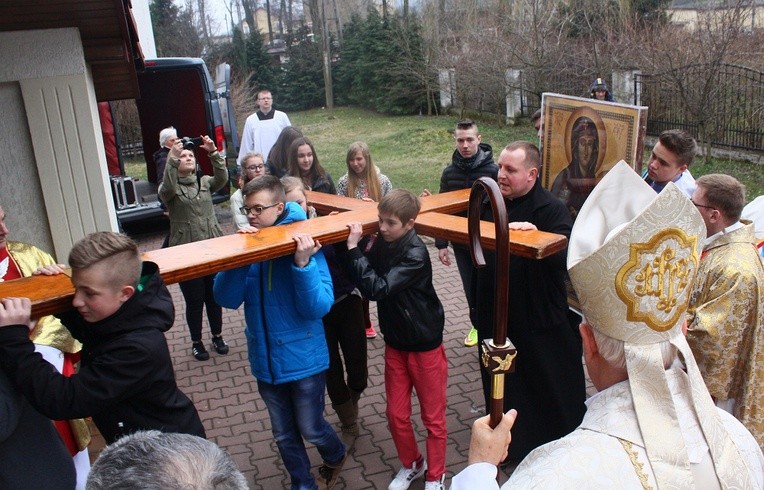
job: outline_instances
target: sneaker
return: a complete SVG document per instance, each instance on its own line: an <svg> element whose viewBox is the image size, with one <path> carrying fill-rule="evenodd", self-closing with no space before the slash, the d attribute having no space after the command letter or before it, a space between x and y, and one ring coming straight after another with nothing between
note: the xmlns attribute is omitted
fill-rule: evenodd
<svg viewBox="0 0 764 490"><path fill-rule="evenodd" d="M464 340L464 345L468 347L470 347L475 346L478 342L478 334L477 330L473 325Z"/></svg>
<svg viewBox="0 0 764 490"><path fill-rule="evenodd" d="M229 347L222 337L223 336L212 336L212 346L217 353L223 355L227 354L229 351Z"/></svg>
<svg viewBox="0 0 764 490"><path fill-rule="evenodd" d="M398 472L395 477L389 485L387 490L404 490L408 489L413 480L424 476L427 467L426 463L423 459L413 463L411 468L402 467Z"/></svg>
<svg viewBox="0 0 764 490"><path fill-rule="evenodd" d="M318 469L319 476L318 481L325 485L326 490L332 489L335 485L337 481L342 468L347 458L347 453L345 453L339 463L332 465L324 462Z"/></svg>
<svg viewBox="0 0 764 490"><path fill-rule="evenodd" d="M445 490L444 481L445 477L445 473L444 475L442 475L440 479L435 481L426 481L425 483L424 490Z"/></svg>
<svg viewBox="0 0 764 490"><path fill-rule="evenodd" d="M373 339L377 337L377 333L372 325L369 325L365 330L367 340L368 339Z"/></svg>
<svg viewBox="0 0 764 490"><path fill-rule="evenodd" d="M205 348L203 342L192 342L192 353L195 358L200 361L204 361L209 359L209 353Z"/></svg>

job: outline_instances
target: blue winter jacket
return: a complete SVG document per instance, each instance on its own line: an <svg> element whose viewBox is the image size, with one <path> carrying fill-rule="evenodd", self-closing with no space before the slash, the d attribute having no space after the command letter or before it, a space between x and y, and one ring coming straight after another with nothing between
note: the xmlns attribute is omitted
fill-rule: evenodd
<svg viewBox="0 0 764 490"><path fill-rule="evenodd" d="M214 282L214 293L216 301L225 308L236 309L243 303L245 308L246 334L249 358L253 374L258 380L272 384L280 384L305 378L328 369L329 359L323 328L322 317L328 313L334 301L333 285L328 266L322 251L318 251L304 268L295 266L293 254L218 273ZM297 203L288 202L282 215L274 226L285 224L306 219L306 215Z"/></svg>

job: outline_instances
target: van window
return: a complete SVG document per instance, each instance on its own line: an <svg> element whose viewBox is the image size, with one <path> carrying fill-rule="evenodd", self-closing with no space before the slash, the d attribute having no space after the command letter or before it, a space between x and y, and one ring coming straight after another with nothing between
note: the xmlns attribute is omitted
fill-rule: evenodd
<svg viewBox="0 0 764 490"><path fill-rule="evenodd" d="M210 104L211 100L209 75L203 64L189 64L185 66L159 70L152 70L148 65L145 72L139 74L140 99L136 100L140 119L145 158L147 163L148 179L152 182L157 182L156 170L152 156L159 147L158 137L161 129L173 125L177 130L179 137L196 137L206 134L215 140L215 129ZM197 160L205 174L212 174L212 168L207 152L200 149L195 152Z"/></svg>

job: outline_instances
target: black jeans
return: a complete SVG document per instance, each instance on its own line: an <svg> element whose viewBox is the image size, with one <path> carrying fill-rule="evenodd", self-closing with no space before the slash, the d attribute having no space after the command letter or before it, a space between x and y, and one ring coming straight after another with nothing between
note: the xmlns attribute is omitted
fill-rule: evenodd
<svg viewBox="0 0 764 490"><path fill-rule="evenodd" d="M330 363L326 378L327 392L333 404L338 405L349 401L354 393L358 396L367 388L368 371L367 366L367 341L365 333L365 321L363 316L362 297L351 294L333 305L330 311L323 319L326 340L329 352ZM339 354L342 349L342 358ZM347 372L347 382L345 376Z"/></svg>
<svg viewBox="0 0 764 490"><path fill-rule="evenodd" d="M209 322L212 335L216 336L221 334L222 330L222 309L215 301L213 291L214 274L203 277L178 283L186 303L186 318L191 337L192 342L199 342L202 338L202 315L203 309L206 305L208 322Z"/></svg>

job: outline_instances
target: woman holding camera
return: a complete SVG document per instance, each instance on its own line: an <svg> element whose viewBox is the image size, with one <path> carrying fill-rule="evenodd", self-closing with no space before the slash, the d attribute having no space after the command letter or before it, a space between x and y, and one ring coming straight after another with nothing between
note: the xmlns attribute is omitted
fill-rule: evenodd
<svg viewBox="0 0 764 490"><path fill-rule="evenodd" d="M163 179L159 189L159 195L169 211L170 227L169 245L173 246L220 236L223 234L214 212L212 194L224 187L229 178L224 159L217 150L212 139L203 135L200 147L209 152L213 168L213 176L202 175L197 172L197 164L193 149L194 141L186 138L175 142L169 152ZM192 342L192 354L199 361L210 359L202 339L202 313L205 305L212 335L212 347L218 354L227 354L230 349L222 337L222 308L215 302L212 289L214 274L179 283L186 305L186 316Z"/></svg>

